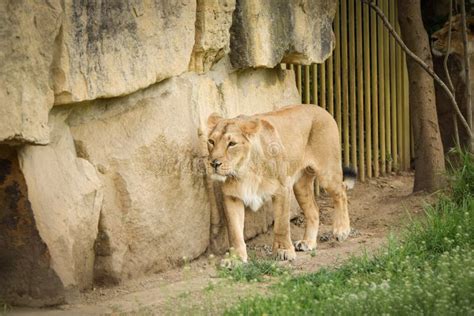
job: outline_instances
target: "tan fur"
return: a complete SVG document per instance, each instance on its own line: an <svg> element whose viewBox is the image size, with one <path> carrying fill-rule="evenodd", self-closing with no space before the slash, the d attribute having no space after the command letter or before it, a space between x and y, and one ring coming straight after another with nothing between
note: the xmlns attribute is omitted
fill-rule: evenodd
<svg viewBox="0 0 474 316"><path fill-rule="evenodd" d="M335 208L333 230L334 235L340 240L346 239L350 231L346 192L341 163L341 152L338 128L332 116L322 108L312 105L296 105L286 107L276 111L252 116L242 116L232 119L224 119L214 115L210 116L208 122L208 141L210 173L216 175L222 183L230 244L243 261L247 262L247 255L243 232L244 220L244 205L256 210L267 200L272 199L274 210L274 232L273 251L280 260L291 260L295 258L295 251L290 234L290 192L294 191L296 198L306 217L306 228L303 240L295 242L296 250L307 251L315 248L319 224L319 210L313 195L313 184L316 176L320 184L332 196Z"/></svg>
<svg viewBox="0 0 474 316"><path fill-rule="evenodd" d="M464 55L464 51L462 33L462 26L461 15L457 15L452 17L451 22L451 41L449 53L454 55L459 58L462 58ZM433 33L431 37L432 41L432 50L435 55L440 56L445 56L448 52L448 42L449 22L448 20L443 27L434 33ZM474 53L474 17L466 17L467 34L468 40L468 53L470 54Z"/></svg>

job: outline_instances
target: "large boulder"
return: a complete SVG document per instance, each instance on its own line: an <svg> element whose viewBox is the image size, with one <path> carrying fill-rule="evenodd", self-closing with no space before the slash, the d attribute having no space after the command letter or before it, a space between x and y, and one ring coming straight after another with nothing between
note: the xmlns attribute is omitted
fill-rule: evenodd
<svg viewBox="0 0 474 316"><path fill-rule="evenodd" d="M25 143L47 144L49 135L48 126L48 114L54 102L54 95L53 88L50 82L50 67L53 59L54 45L61 23L61 5L59 0L46 1L34 0L29 1L20 0L16 1L0 1L0 139L0 143L8 143L12 144Z"/></svg>
<svg viewBox="0 0 474 316"><path fill-rule="evenodd" d="M236 8L234 12L231 33L230 53L232 64L235 68L264 67L271 68L281 62L307 64L324 62L331 54L335 44L332 28L332 22L336 11L337 1L327 0L276 0L272 1L262 0L237 0Z"/></svg>
<svg viewBox="0 0 474 316"><path fill-rule="evenodd" d="M87 161L77 156L73 139L62 115L55 115L53 110L50 120L51 140L47 146L38 146L28 145L18 148L0 147L0 282L0 298L15 304L38 305L52 305L64 302L67 293L92 286L95 259L94 246L98 233L99 216L102 203L102 185L93 166Z"/></svg>
<svg viewBox="0 0 474 316"><path fill-rule="evenodd" d="M98 225L103 193L102 186L95 169L89 162L77 156L74 142L69 129L61 115L55 115L53 110L50 118L51 140L50 144L46 146L25 146L20 149L18 157L28 190L28 199L31 204L39 234L47 246L52 259L52 267L59 277L65 288L77 288L82 289L91 285L93 280L94 245L98 232Z"/></svg>
<svg viewBox="0 0 474 316"><path fill-rule="evenodd" d="M195 34L196 4L193 0L171 1L80 1L75 0L31 1L2 1L0 5L0 60L0 100L3 105L0 109L0 142L13 144L24 143L46 144L48 140L48 114L53 105L72 103L99 98L114 97L131 93L165 79L187 71L193 47Z"/></svg>
<svg viewBox="0 0 474 316"><path fill-rule="evenodd" d="M169 1L88 1L66 0L64 4L64 17L60 35L56 44L57 53L53 66L53 78L55 97L55 104L63 104L99 98L114 97L131 93L167 78L181 74L187 70L194 42L194 31L196 15L196 2L191 0Z"/></svg>
<svg viewBox="0 0 474 316"><path fill-rule="evenodd" d="M101 181L104 185L104 196L99 225L99 237L96 243L95 277L98 282L113 283L152 271L160 271L181 262L184 258L195 258L204 252L209 245L210 218L209 193L205 184L204 162L197 133L198 127L205 131L208 114L216 111L229 116L245 113L250 114L274 109L282 105L298 102L298 95L292 74L282 70L268 70L235 72L229 75L229 60L224 58L209 77L190 73L170 79L128 96L109 100L97 100L59 111L56 115L66 116L74 138L78 155L92 163L99 172ZM271 223L266 212L255 216L251 215L247 230L249 237L266 230Z"/></svg>
<svg viewBox="0 0 474 316"><path fill-rule="evenodd" d="M106 188L100 219L100 234L96 246L96 280L100 282L113 282L126 278L135 277L149 271L160 271L182 261L183 257L194 258L204 252L209 242L209 209L197 145L197 128L205 116L218 108L218 92L212 81L204 77L189 73L182 76L173 78L126 97L110 100L96 100L73 108L68 118L80 156L90 161L100 171L102 180Z"/></svg>

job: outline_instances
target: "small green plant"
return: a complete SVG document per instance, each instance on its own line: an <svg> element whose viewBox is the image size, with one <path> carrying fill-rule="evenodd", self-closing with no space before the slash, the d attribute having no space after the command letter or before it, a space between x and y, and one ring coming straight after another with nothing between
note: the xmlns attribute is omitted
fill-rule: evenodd
<svg viewBox="0 0 474 316"><path fill-rule="evenodd" d="M235 264L232 268L220 267L219 270L219 275L222 277L229 278L236 281L258 282L262 281L264 276L279 276L288 273L288 269L283 267L279 266L277 261L273 260L265 259L259 259L252 257L248 263L243 263Z"/></svg>
<svg viewBox="0 0 474 316"><path fill-rule="evenodd" d="M210 282L208 282L208 285L204 288L205 292L209 292L207 293L214 291L216 287L214 283Z"/></svg>
<svg viewBox="0 0 474 316"><path fill-rule="evenodd" d="M452 196L454 201L459 202L463 200L467 196L474 196L474 159L473 154L468 152L464 152L456 148L452 154L460 160L456 163L462 167L457 167L452 163L450 163L451 167L452 184Z"/></svg>
<svg viewBox="0 0 474 316"><path fill-rule="evenodd" d="M181 293L177 296L182 299L188 298L191 294L191 292L190 291L186 291Z"/></svg>
<svg viewBox="0 0 474 316"><path fill-rule="evenodd" d="M11 306L8 304L1 301L0 302L0 315L7 315L10 310L11 310Z"/></svg>

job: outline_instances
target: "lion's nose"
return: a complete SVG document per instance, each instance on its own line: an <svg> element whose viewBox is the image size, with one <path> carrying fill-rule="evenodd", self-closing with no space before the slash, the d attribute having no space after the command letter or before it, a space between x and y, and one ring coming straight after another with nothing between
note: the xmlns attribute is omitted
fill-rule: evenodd
<svg viewBox="0 0 474 316"><path fill-rule="evenodd" d="M221 163L218 159L214 159L210 164L214 169L217 169L221 164L222 166L222 161Z"/></svg>

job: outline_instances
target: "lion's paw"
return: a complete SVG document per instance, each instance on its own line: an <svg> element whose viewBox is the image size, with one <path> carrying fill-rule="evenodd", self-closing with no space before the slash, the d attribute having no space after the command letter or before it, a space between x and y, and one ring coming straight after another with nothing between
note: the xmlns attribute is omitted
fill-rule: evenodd
<svg viewBox="0 0 474 316"><path fill-rule="evenodd" d="M336 239L338 241L343 241L347 239L351 231L351 229L350 227L346 227L344 228L334 228L333 231L333 235Z"/></svg>
<svg viewBox="0 0 474 316"><path fill-rule="evenodd" d="M294 242L294 246L296 251L300 251L304 252L313 250L316 248L316 244L317 243L306 240L299 240Z"/></svg>
<svg viewBox="0 0 474 316"><path fill-rule="evenodd" d="M288 260L289 261L293 261L296 257L296 253L294 249L283 249L279 248L281 249L276 249L276 258L279 260L284 261Z"/></svg>

